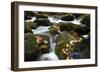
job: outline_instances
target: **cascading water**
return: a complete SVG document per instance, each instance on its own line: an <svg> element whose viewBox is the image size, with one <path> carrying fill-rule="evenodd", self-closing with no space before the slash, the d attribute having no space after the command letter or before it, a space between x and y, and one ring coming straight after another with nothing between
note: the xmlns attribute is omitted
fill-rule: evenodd
<svg viewBox="0 0 100 73"><path fill-rule="evenodd" d="M41 34L46 35L50 38L49 39L50 44L49 53L43 54L39 56L38 60L42 61L43 60L59 60L56 54L55 53L55 48L56 42L54 41L55 39L55 35L54 35L50 33L49 34L49 29L47 29L51 26L40 26L36 29L31 31L35 32L33 33L36 34ZM55 17L49 17L47 18L51 21L49 22L56 23L63 22L68 23L69 23L70 22L69 21L63 21L58 18L59 19L56 18L55 20ZM79 21L80 21L80 19L78 20L74 19L73 21L70 21L71 23L75 23L76 25L76 23L80 25ZM32 21L34 21L36 19L34 18L33 17ZM61 33L59 30L59 35ZM33 20L33 19L34 19L34 20Z"/></svg>
<svg viewBox="0 0 100 73"><path fill-rule="evenodd" d="M55 36L49 33L49 29L48 28L50 27L47 26L43 27L45 26L40 26L36 29L31 31L35 32L33 33L36 34L40 34L47 35L49 38L50 44L49 53L43 54L40 56L39 56L38 60L58 60L58 58L56 54L55 53L55 44L54 40Z"/></svg>

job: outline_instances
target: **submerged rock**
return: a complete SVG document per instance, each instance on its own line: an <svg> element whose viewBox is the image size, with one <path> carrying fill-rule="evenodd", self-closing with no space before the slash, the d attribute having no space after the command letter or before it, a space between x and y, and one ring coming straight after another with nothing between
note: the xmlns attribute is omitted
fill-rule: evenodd
<svg viewBox="0 0 100 73"><path fill-rule="evenodd" d="M68 14L66 15L61 17L61 20L66 21L73 21L74 20L74 16L72 14Z"/></svg>
<svg viewBox="0 0 100 73"><path fill-rule="evenodd" d="M37 60L38 57L40 53L40 51L37 44L36 45L36 40L34 34L30 33L25 33L25 36L24 41L25 39L24 46L25 50L24 51L24 60L27 61L33 61Z"/></svg>

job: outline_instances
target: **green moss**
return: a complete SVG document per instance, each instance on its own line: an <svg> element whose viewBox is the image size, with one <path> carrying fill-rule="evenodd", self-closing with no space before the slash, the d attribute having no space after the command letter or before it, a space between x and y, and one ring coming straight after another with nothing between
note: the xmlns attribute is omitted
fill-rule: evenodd
<svg viewBox="0 0 100 73"><path fill-rule="evenodd" d="M71 35L67 32L62 32L58 34L56 38L56 44L55 53L57 54L58 58L62 60L66 59L66 55L64 55L64 52L63 54L62 49L66 49L66 44L69 44L70 40L72 40L73 39Z"/></svg>
<svg viewBox="0 0 100 73"><path fill-rule="evenodd" d="M61 31L74 31L79 34L82 35L86 34L90 32L90 28L86 26L81 26L76 24L70 23L58 23L59 26Z"/></svg>
<svg viewBox="0 0 100 73"><path fill-rule="evenodd" d="M24 40L24 46L25 50L24 51L25 61L32 61L36 60L40 52L38 47L36 43L36 40L34 34L30 33L25 33L25 39L24 37L25 42Z"/></svg>

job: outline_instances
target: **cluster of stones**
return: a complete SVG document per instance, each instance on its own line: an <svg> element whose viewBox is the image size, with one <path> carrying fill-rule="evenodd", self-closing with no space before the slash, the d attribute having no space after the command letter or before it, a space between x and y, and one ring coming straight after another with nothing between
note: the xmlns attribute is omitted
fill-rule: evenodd
<svg viewBox="0 0 100 73"><path fill-rule="evenodd" d="M25 36L25 61L32 61L37 60L38 56L42 54L40 53L48 53L49 51L50 44L49 42L49 38L48 36L37 34L39 35L34 35L34 32L33 34L32 29L36 29L39 26L50 26L49 30L51 31L49 32L57 36L56 39L56 44L55 51L56 55L60 58L58 59L69 59L73 58L73 55L70 53L73 53L77 51L82 50L82 53L84 53L84 49L81 49L79 48L85 46L85 49L89 48L90 44L89 46L89 39L87 44L87 40L86 40L81 36L86 35L88 34L89 36L90 30L90 15L88 14L76 14L72 13L74 14L64 13L56 13L42 12L38 12L26 11L24 15L25 15L25 20L31 20L33 16L34 17L37 18L32 22L33 21L27 22L25 22L25 30L24 28ZM75 19L80 19L80 20L81 25L85 25L83 26L82 26L72 23L62 23L64 22L56 23L51 23L48 18L48 16L57 16L63 21L73 21ZM86 44L84 45L82 45L82 44ZM81 44L80 46L80 42ZM78 47L79 46L81 47Z"/></svg>

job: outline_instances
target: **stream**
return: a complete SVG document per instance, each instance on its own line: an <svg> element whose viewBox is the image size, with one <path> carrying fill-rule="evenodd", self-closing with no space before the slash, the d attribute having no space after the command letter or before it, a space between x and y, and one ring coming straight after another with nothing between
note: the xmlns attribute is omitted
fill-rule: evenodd
<svg viewBox="0 0 100 73"><path fill-rule="evenodd" d="M56 54L55 53L55 48L56 42L53 40L55 40L55 36L49 33L49 29L47 29L51 26L40 26L34 30L31 30L35 33L33 34L43 34L44 36L44 34L48 36L49 36L50 41L49 39L50 42L50 46L49 53L43 54L37 59L40 60L59 60ZM63 21L59 19L55 19L54 17L48 17L49 21L53 23L65 22L69 23L69 22L73 23L77 24L76 23L80 25L79 20L76 20L76 19L72 21ZM36 19L33 17L32 20L33 21Z"/></svg>
<svg viewBox="0 0 100 73"><path fill-rule="evenodd" d="M47 29L51 26L40 26L35 29L33 29L31 30L35 33L33 34L40 34L47 35L49 37L50 45L49 53L44 54L40 55L38 59L39 61L46 60L59 60L59 59L55 53L55 48L56 42L53 40L55 40L55 36L50 33L49 34L49 29ZM68 23L72 23L83 26L85 25L81 25L80 20L81 19L75 19L72 21L63 21L58 18L52 17L49 16L48 18L51 23L56 23L63 22ZM27 22L29 21L33 21L37 18L33 17L31 20L27 20ZM89 36L85 35L83 37L87 38Z"/></svg>

